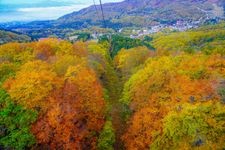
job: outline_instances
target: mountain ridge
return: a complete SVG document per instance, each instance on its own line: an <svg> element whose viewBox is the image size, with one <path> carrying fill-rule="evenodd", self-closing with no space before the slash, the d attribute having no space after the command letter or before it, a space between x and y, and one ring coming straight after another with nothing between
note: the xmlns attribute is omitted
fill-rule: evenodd
<svg viewBox="0 0 225 150"><path fill-rule="evenodd" d="M105 18L103 22L100 5L96 5L96 8L92 5L79 11L76 11L61 17L56 20L34 21L29 23L0 25L0 28L20 32L36 38L45 37L55 35L61 38L67 34L72 30L80 30L85 28L89 28L94 26L110 28L117 30L126 27L130 27L151 28L152 26L163 25L171 25L173 26L180 22L180 21L187 26L199 26L207 22L211 22L211 20L225 20L225 0L185 0L187 1L179 0L126 0L121 2L107 3L103 4L103 10Z"/></svg>
<svg viewBox="0 0 225 150"><path fill-rule="evenodd" d="M225 1L221 0L189 0L185 1L179 0L141 0L143 1L137 0L124 0L126 1L115 3L109 3L103 4L103 9L106 21L110 21L112 23L118 23L127 26L127 25L148 26L155 24L167 22L166 23L174 22L178 20L187 20L196 21L202 18L204 20L217 17L224 18L224 13ZM98 10L97 13L93 4L92 6L70 14L60 17L56 22L60 23L64 21L64 24L74 23L74 22L83 20L87 20L94 24L102 24L102 19L99 5L95 6ZM215 12L219 8L221 12Z"/></svg>

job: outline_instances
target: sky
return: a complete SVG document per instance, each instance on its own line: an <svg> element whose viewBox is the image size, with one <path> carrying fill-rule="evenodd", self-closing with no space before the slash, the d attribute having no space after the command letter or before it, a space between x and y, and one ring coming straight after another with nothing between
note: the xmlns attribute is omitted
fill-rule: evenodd
<svg viewBox="0 0 225 150"><path fill-rule="evenodd" d="M93 5L93 0L0 0L0 23L6 22L19 21L26 21L45 20L49 20L56 19L64 15L72 12L77 11L88 6ZM102 3L113 2L119 2L124 0L102 0ZM98 3L99 5L99 0L95 0L97 5Z"/></svg>

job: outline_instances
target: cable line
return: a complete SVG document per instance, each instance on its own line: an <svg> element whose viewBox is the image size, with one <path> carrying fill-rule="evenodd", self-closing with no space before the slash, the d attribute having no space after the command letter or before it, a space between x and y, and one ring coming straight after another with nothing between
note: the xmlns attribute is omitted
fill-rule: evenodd
<svg viewBox="0 0 225 150"><path fill-rule="evenodd" d="M98 12L98 11L95 0L93 0L94 5L96 13L98 18L100 18L100 16Z"/></svg>
<svg viewBox="0 0 225 150"><path fill-rule="evenodd" d="M106 27L106 25L104 13L103 9L102 0L99 0L100 4L100 5L102 16L104 27L105 29Z"/></svg>

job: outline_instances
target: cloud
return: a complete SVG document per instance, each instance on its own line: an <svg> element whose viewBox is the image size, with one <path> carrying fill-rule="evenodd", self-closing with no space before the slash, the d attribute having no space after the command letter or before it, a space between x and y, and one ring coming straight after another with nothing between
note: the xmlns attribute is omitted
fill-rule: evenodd
<svg viewBox="0 0 225 150"><path fill-rule="evenodd" d="M42 7L26 8L20 8L16 11L18 11L18 13L23 13L24 16L29 16L36 20L45 19L56 19L60 17L65 14L71 13L72 12L77 11L81 9L90 6L86 4L80 4L78 5L65 6L53 7Z"/></svg>
<svg viewBox="0 0 225 150"><path fill-rule="evenodd" d="M93 1L91 0L77 0L76 3L77 4L63 6L59 6L41 7L29 7L21 8L17 9L17 12L21 14L21 13L23 14L23 18L28 18L36 20L43 20L52 19L56 19L66 14L73 13L71 12L78 11L91 5L92 5ZM116 2L121 1L123 0L102 0L102 2ZM64 0L63 2L68 2L72 0L70 0ZM51 1L55 1L56 2L60 0L49 0ZM62 2L62 0L60 1Z"/></svg>
<svg viewBox="0 0 225 150"><path fill-rule="evenodd" d="M66 6L50 7L41 7L25 8L20 8L16 11L21 12L45 12L56 11L65 13L71 11L77 11L83 8L88 7L88 5L84 5L85 4L81 5L78 5Z"/></svg>
<svg viewBox="0 0 225 150"><path fill-rule="evenodd" d="M93 0L31 0L33 1L27 0L0 0L0 22L22 21L46 20L49 20L56 19L62 16L92 5L93 5ZM102 0L102 3L124 1L122 0ZM9 3L5 5L1 2ZM96 0L96 4L98 4L98 0Z"/></svg>

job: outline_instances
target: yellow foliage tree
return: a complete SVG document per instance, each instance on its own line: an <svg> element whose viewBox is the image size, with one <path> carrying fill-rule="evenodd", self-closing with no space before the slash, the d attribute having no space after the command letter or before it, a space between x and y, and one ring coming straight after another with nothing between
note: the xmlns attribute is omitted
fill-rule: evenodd
<svg viewBox="0 0 225 150"><path fill-rule="evenodd" d="M32 61L34 62L29 62L22 66L20 71L17 72L15 78L10 79L5 83L5 87L12 98L15 102L22 105L26 108L30 108L43 109L47 107L47 104L45 99L53 89L59 86L60 86L60 82L59 82L55 73L51 71L50 67L47 63L40 61Z"/></svg>
<svg viewBox="0 0 225 150"><path fill-rule="evenodd" d="M163 127L162 122L163 118L170 112L175 109L182 110L182 103L188 103L193 106L199 103L203 104L210 102L214 103L221 102L221 98L218 94L217 90L219 85L220 80L224 78L224 60L221 56L189 55L175 56L177 57L167 56L149 59L146 63L145 67L132 76L125 85L123 93L123 97L121 100L124 104L128 105L133 114L128 123L128 128L123 137L127 149L147 149L154 141L154 136L162 134ZM157 117L157 119L150 121L148 120ZM153 128L153 124L157 124ZM133 144L129 144L134 140ZM155 114L150 112L157 112Z"/></svg>
<svg viewBox="0 0 225 150"><path fill-rule="evenodd" d="M135 47L137 48L127 49L129 50L123 49L119 51L119 52L114 59L114 63L116 67L116 68L120 73L123 78L123 80L127 80L130 76L131 75L135 73L135 71L139 69L138 67L140 67L149 57L154 55L154 52L149 50L148 48L144 47Z"/></svg>

